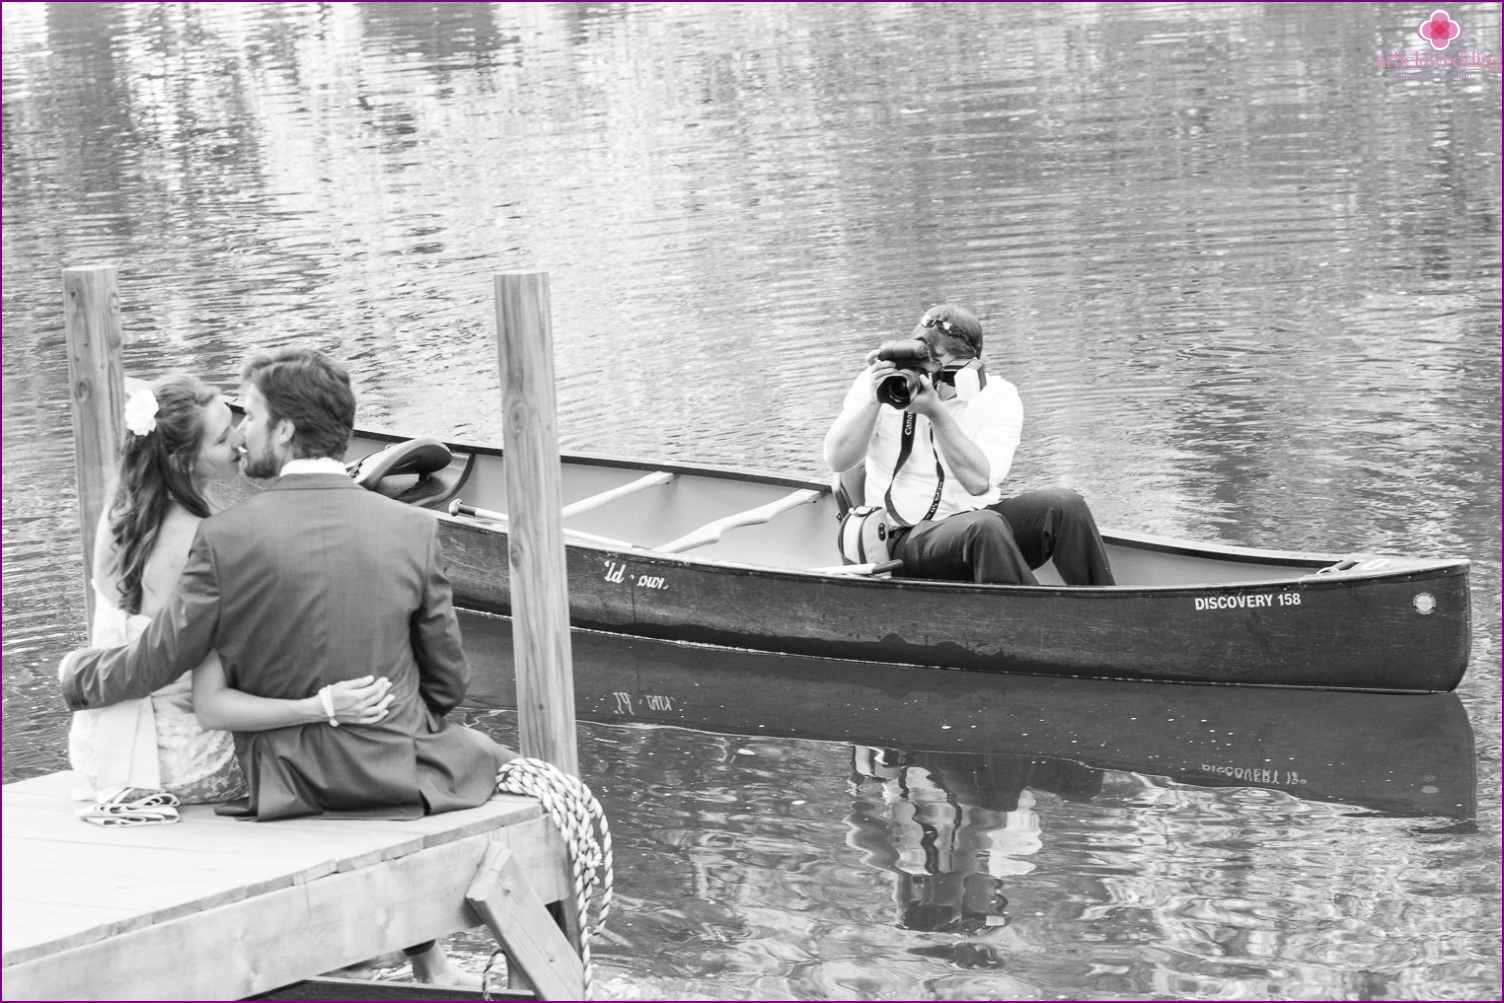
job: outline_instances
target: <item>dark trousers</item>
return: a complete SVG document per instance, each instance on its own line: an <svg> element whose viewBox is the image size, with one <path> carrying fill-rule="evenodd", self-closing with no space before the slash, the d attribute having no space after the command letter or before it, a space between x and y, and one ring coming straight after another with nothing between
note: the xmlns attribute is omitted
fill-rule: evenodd
<svg viewBox="0 0 1504 1003"><path fill-rule="evenodd" d="M1038 585L1032 571L1053 558L1063 581L1069 585L1115 585L1101 536L1085 500L1070 489L1045 489L1023 493L981 510L953 515L940 521L922 522L906 532L901 531L889 551L904 562L903 577L1009 584Z"/></svg>

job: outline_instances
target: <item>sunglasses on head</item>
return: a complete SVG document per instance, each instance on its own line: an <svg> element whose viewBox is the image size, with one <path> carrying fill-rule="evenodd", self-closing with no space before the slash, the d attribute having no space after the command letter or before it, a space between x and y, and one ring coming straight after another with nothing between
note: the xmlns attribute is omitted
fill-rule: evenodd
<svg viewBox="0 0 1504 1003"><path fill-rule="evenodd" d="M919 320L919 325L927 329L937 328L947 335L955 335L957 332L955 324L950 319L939 318L927 313Z"/></svg>
<svg viewBox="0 0 1504 1003"><path fill-rule="evenodd" d="M920 319L919 326L928 329L937 329L947 336L959 338L963 340L975 350L976 344L972 337L967 333L959 328L953 321L926 313Z"/></svg>

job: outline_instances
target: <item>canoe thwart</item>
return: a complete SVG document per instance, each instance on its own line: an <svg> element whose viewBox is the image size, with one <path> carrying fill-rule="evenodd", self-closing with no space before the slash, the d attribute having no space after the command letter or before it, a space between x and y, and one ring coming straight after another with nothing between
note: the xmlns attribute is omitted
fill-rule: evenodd
<svg viewBox="0 0 1504 1003"><path fill-rule="evenodd" d="M562 507L560 516L566 519L603 506L611 502L649 488L668 484L678 476L674 473L663 471L657 471L626 484L582 499Z"/></svg>
<svg viewBox="0 0 1504 1003"><path fill-rule="evenodd" d="M479 508L464 503L457 498L450 502L447 510L449 515L481 521L501 524L503 528L510 523L509 516L505 513ZM562 535L568 540L601 546L616 550L635 550L644 549L637 545L623 540L607 537L567 528L562 528Z"/></svg>
<svg viewBox="0 0 1504 1003"><path fill-rule="evenodd" d="M768 504L718 519L655 549L662 552L675 553L717 542L725 532L737 528L765 523L778 515L801 505L814 502L827 492L811 489L800 489Z"/></svg>

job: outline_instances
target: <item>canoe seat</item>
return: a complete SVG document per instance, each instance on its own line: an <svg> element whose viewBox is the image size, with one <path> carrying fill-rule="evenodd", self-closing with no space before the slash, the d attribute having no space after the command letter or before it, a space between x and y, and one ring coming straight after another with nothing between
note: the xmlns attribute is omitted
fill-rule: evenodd
<svg viewBox="0 0 1504 1003"><path fill-rule="evenodd" d="M351 477L361 486L404 503L427 507L440 507L458 492L468 477L474 461L473 455L467 457L464 464L456 468L452 452L440 441L430 438L418 438L391 445L346 466Z"/></svg>

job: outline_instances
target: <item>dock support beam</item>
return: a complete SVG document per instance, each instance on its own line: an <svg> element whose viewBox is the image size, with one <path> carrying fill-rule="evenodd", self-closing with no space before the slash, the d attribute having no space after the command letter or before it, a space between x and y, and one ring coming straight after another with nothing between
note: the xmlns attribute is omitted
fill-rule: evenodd
<svg viewBox="0 0 1504 1003"><path fill-rule="evenodd" d="M504 272L494 275L498 349L503 395L505 465L509 516L509 559L521 754L549 762L569 774L578 775L565 551L560 515L561 497L549 284L547 272Z"/></svg>
<svg viewBox="0 0 1504 1003"><path fill-rule="evenodd" d="M92 557L95 531L108 500L105 495L117 461L124 417L123 334L117 288L117 271L114 265L89 265L64 268L62 273L65 331L83 554L86 623L93 623Z"/></svg>
<svg viewBox="0 0 1504 1003"><path fill-rule="evenodd" d="M583 966L576 947L556 924L547 908L534 892L510 848L496 844L490 849L466 895L467 902L483 920L506 952L509 960L543 1000L578 1000L586 998Z"/></svg>

